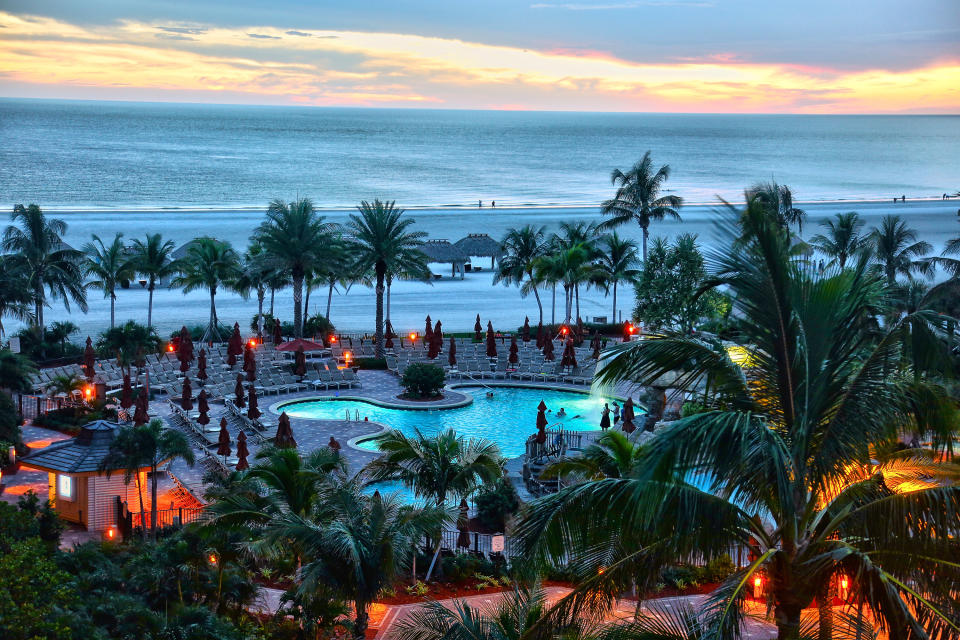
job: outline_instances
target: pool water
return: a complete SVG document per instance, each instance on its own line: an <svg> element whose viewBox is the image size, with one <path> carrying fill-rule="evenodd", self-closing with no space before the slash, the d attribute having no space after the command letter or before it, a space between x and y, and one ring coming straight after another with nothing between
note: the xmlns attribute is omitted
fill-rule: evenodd
<svg viewBox="0 0 960 640"><path fill-rule="evenodd" d="M361 420L365 417L411 436L417 428L427 436L452 427L460 435L470 438L484 438L497 444L505 457L511 458L523 455L525 439L536 431L537 407L541 400L548 406L548 427L579 431L598 430L604 402L610 400L602 396L538 388L496 387L492 389L493 398L486 397L487 387L458 387L457 390L469 393L475 400L465 407L452 409L418 410L384 408L363 401L328 399L291 403L282 408L289 416L310 419L343 419L347 411L352 418L358 411ZM368 440L357 444L362 448L376 452L376 445ZM557 414L562 407L567 415L558 419Z"/></svg>

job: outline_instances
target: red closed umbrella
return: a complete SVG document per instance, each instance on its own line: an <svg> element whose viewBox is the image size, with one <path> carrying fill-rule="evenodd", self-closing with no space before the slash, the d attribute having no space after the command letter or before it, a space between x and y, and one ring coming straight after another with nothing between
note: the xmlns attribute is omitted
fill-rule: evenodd
<svg viewBox="0 0 960 640"><path fill-rule="evenodd" d="M433 342L433 329L430 316L426 315L425 324L424 341L429 347Z"/></svg>
<svg viewBox="0 0 960 640"><path fill-rule="evenodd" d="M283 342L282 333L282 326L280 320L277 318L275 318L273 328L273 341L275 345L279 345Z"/></svg>
<svg viewBox="0 0 960 640"><path fill-rule="evenodd" d="M531 338L531 330L528 316L525 316L524 324L521 330L521 335L523 342L529 342Z"/></svg>
<svg viewBox="0 0 960 640"><path fill-rule="evenodd" d="M306 365L305 352L301 344L295 353L293 373L302 379L306 374Z"/></svg>
<svg viewBox="0 0 960 640"><path fill-rule="evenodd" d="M576 331L575 337L576 339L576 345L579 346L583 342L584 332L584 328L582 320L579 315L577 318Z"/></svg>
<svg viewBox="0 0 960 640"><path fill-rule="evenodd" d="M457 526L459 533L456 545L460 548L469 549L471 541L469 526L469 508L465 499L462 498L459 509L459 514L457 522Z"/></svg>
<svg viewBox="0 0 960 640"><path fill-rule="evenodd" d="M274 441L276 446L280 448L297 448L297 443L293 435L289 417L284 411L280 416L278 422L278 429Z"/></svg>
<svg viewBox="0 0 960 640"><path fill-rule="evenodd" d="M86 345L84 351L84 369L85 375L88 380L92 380L95 374L95 365L96 363L95 352L92 345L92 339L88 336L86 340Z"/></svg>
<svg viewBox="0 0 960 640"><path fill-rule="evenodd" d="M593 348L593 352L592 357L599 360L602 343L599 332L598 332L593 335L591 342L591 347Z"/></svg>
<svg viewBox="0 0 960 640"><path fill-rule="evenodd" d="M509 355L508 359L509 363L514 364L518 363L518 346L517 342L516 335L511 335L511 341L509 349Z"/></svg>
<svg viewBox="0 0 960 640"><path fill-rule="evenodd" d="M475 334L474 339L475 342L480 342L482 339L481 331L482 333L482 327L479 314L477 314L474 329Z"/></svg>
<svg viewBox="0 0 960 640"><path fill-rule="evenodd" d="M624 432L631 433L636 429L633 421L635 417L634 404L631 397L628 397L624 404L621 414L621 427Z"/></svg>
<svg viewBox="0 0 960 640"><path fill-rule="evenodd" d="M573 338L568 338L565 345L561 360L561 367L577 367L577 362L575 354Z"/></svg>
<svg viewBox="0 0 960 640"><path fill-rule="evenodd" d="M148 400L149 396L148 385L146 384L139 389L135 405L134 420L134 426L140 426L149 422L148 409Z"/></svg>
<svg viewBox="0 0 960 640"><path fill-rule="evenodd" d="M539 322L536 335L536 347L542 350L544 346L545 338L545 333L544 328L542 322Z"/></svg>
<svg viewBox="0 0 960 640"><path fill-rule="evenodd" d="M240 336L239 324L235 323L233 331L228 341L227 352L227 364L232 367L237 363L237 357L243 353L243 342L241 334Z"/></svg>
<svg viewBox="0 0 960 640"><path fill-rule="evenodd" d="M538 414L536 420L537 432L535 441L539 444L546 444L546 434L545 430L548 423L545 412L547 408L542 399L538 406Z"/></svg>
<svg viewBox="0 0 960 640"><path fill-rule="evenodd" d="M436 336L430 324L430 317L427 316L426 326L430 333L425 334L424 341L428 349L427 355L428 359L434 359L438 356L441 349L437 341Z"/></svg>
<svg viewBox="0 0 960 640"><path fill-rule="evenodd" d="M238 374L234 391L236 399L235 400L235 405L239 408L243 408L246 406L244 389L243 384L243 376L240 374Z"/></svg>
<svg viewBox="0 0 960 640"><path fill-rule="evenodd" d="M555 359L554 347L553 340L549 336L545 336L544 340L544 344L543 353L545 360L550 361L554 361Z"/></svg>
<svg viewBox="0 0 960 640"><path fill-rule="evenodd" d="M180 371L185 373L189 370L190 365L194 358L192 341L189 332L184 325L182 326L179 338L177 352L177 356L180 362Z"/></svg>
<svg viewBox="0 0 960 640"><path fill-rule="evenodd" d="M443 337L441 321L438 320L435 325L433 333L433 338L436 345L436 351L438 355L441 352L443 347Z"/></svg>
<svg viewBox="0 0 960 640"><path fill-rule="evenodd" d="M142 346L137 348L133 365L139 370L137 371L144 369L146 365L146 360L144 351Z"/></svg>
<svg viewBox="0 0 960 640"><path fill-rule="evenodd" d="M197 372L197 377L200 381L202 387L208 377L206 368L207 366L207 358L205 349L201 348L197 360L198 371Z"/></svg>
<svg viewBox="0 0 960 640"><path fill-rule="evenodd" d="M238 434L237 439L237 453L238 459L236 467L236 471L243 471L249 468L249 464L247 460L249 453L246 442L247 438L245 432L241 430Z"/></svg>
<svg viewBox="0 0 960 640"><path fill-rule="evenodd" d="M222 417L220 424L220 429L218 437L218 445L217 454L225 457L231 455L231 441L229 432L227 428L227 421L225 417Z"/></svg>
<svg viewBox="0 0 960 640"><path fill-rule="evenodd" d="M185 411L189 411L193 409L192 386L189 378L185 378L183 382L181 398L181 408Z"/></svg>
<svg viewBox="0 0 960 640"><path fill-rule="evenodd" d="M456 354L456 344L453 336L451 336L449 341L448 358L448 362L451 367L455 367L457 365Z"/></svg>
<svg viewBox="0 0 960 640"><path fill-rule="evenodd" d="M488 325L486 337L486 357L493 358L497 357L497 351L494 331L492 325L492 321L488 321Z"/></svg>
<svg viewBox="0 0 960 640"><path fill-rule="evenodd" d="M256 380L256 362L255 353L251 345L248 343L245 348L244 353L243 371L246 371L246 380L251 382Z"/></svg>
<svg viewBox="0 0 960 640"><path fill-rule="evenodd" d="M248 386L248 402L247 417L252 420L257 420L262 414L258 408L258 402L254 386L252 384Z"/></svg>
<svg viewBox="0 0 960 640"><path fill-rule="evenodd" d="M385 338L384 347L388 349L394 348L393 339L396 336L393 330L392 323L388 320L386 322L386 327L384 336Z"/></svg>
<svg viewBox="0 0 960 640"><path fill-rule="evenodd" d="M196 421L200 425L205 426L211 422L208 414L209 410L209 406L206 391L202 389L198 396L197 407L200 415L198 417Z"/></svg>
<svg viewBox="0 0 960 640"><path fill-rule="evenodd" d="M124 374L123 379L123 384L121 392L120 405L123 409L129 409L134 403L132 395L132 388L129 374Z"/></svg>

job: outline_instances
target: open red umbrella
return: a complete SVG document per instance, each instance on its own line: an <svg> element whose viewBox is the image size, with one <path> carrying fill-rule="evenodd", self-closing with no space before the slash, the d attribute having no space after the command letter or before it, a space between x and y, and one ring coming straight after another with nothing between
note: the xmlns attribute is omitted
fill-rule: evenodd
<svg viewBox="0 0 960 640"><path fill-rule="evenodd" d="M149 422L148 410L149 396L148 386L146 384L139 389L135 405L134 420L134 425L139 426Z"/></svg>
<svg viewBox="0 0 960 640"><path fill-rule="evenodd" d="M531 339L531 329L528 316L525 316L525 320L523 326L521 330L521 337L524 342L529 342Z"/></svg>
<svg viewBox="0 0 960 640"><path fill-rule="evenodd" d="M235 400L235 405L239 408L243 408L246 406L244 389L243 386L243 378L242 374L238 374L234 391L236 399Z"/></svg>
<svg viewBox="0 0 960 640"><path fill-rule="evenodd" d="M258 402L256 392L254 387L251 383L248 387L248 402L247 417L252 420L257 420L262 414L258 408Z"/></svg>
<svg viewBox="0 0 960 640"><path fill-rule="evenodd" d="M568 338L565 345L561 360L561 367L577 367L573 338Z"/></svg>
<svg viewBox="0 0 960 640"><path fill-rule="evenodd" d="M548 361L555 361L554 347L553 340L549 336L545 336L544 341L544 346L543 351L544 359Z"/></svg>
<svg viewBox="0 0 960 640"><path fill-rule="evenodd" d="M633 421L635 417L634 404L631 397L628 397L623 406L621 414L621 427L624 432L631 433L636 429Z"/></svg>
<svg viewBox="0 0 960 640"><path fill-rule="evenodd" d="M227 421L225 417L222 417L220 424L220 429L218 437L218 445L217 454L225 457L231 455L231 440L229 432L227 428Z"/></svg>
<svg viewBox="0 0 960 640"><path fill-rule="evenodd" d="M237 357L243 353L243 340L241 334L240 336L239 324L235 323L233 331L228 341L227 352L227 364L232 367L237 363Z"/></svg>
<svg viewBox="0 0 960 640"><path fill-rule="evenodd" d="M193 409L192 386L189 378L185 378L183 382L180 407L185 411L189 411Z"/></svg>
<svg viewBox="0 0 960 640"><path fill-rule="evenodd" d="M95 352L92 345L92 339L88 336L86 340L86 345L84 351L84 372L87 379L92 380L95 374L95 365L96 361Z"/></svg>
<svg viewBox="0 0 960 640"><path fill-rule="evenodd" d="M208 377L206 368L207 366L207 357L205 349L201 348L198 355L197 362L198 371L196 377L200 380L200 384L202 387Z"/></svg>
<svg viewBox="0 0 960 640"><path fill-rule="evenodd" d="M519 360L518 355L518 346L516 336L515 334L511 334L511 341L509 349L509 355L508 359L509 363L514 364L518 363Z"/></svg>
<svg viewBox="0 0 960 640"><path fill-rule="evenodd" d="M273 328L273 339L274 345L278 345L283 342L282 331L282 326L280 320L277 318L275 318Z"/></svg>
<svg viewBox="0 0 960 640"><path fill-rule="evenodd" d="M431 319L429 315L427 315L425 320L425 324L424 341L428 346L432 344L433 338L433 329Z"/></svg>
<svg viewBox="0 0 960 640"><path fill-rule="evenodd" d="M448 362L451 367L455 367L457 365L456 354L456 345L455 340L453 336L451 336L449 341L448 358Z"/></svg>
<svg viewBox="0 0 960 640"><path fill-rule="evenodd" d="M121 392L120 405L123 409L128 409L133 405L132 388L129 374L124 374L123 379L123 383Z"/></svg>
<svg viewBox="0 0 960 640"><path fill-rule="evenodd" d="M297 447L297 443L293 435L289 417L284 411L280 416L278 422L278 429L274 441L276 446L280 448L293 448Z"/></svg>
<svg viewBox="0 0 960 640"><path fill-rule="evenodd" d="M467 549L471 546L471 540L469 526L469 508L465 499L462 498L459 509L459 515L457 521L457 527L459 532L457 542L457 547Z"/></svg>
<svg viewBox="0 0 960 640"><path fill-rule="evenodd" d="M542 399L538 406L538 414L536 420L537 432L535 441L539 444L543 444L546 443L546 434L545 430L548 422L545 412L547 408Z"/></svg>
<svg viewBox="0 0 960 640"><path fill-rule="evenodd" d="M206 391L202 389L197 398L197 407L200 414L196 420L198 424L205 426L211 422L208 414L209 410L209 406Z"/></svg>
<svg viewBox="0 0 960 640"><path fill-rule="evenodd" d="M492 321L488 321L488 325L486 337L486 357L493 358L497 357L497 351L494 331L492 325Z"/></svg>
<svg viewBox="0 0 960 640"><path fill-rule="evenodd" d="M306 374L306 365L305 352L302 346L300 346L295 353L293 373L302 379Z"/></svg>
<svg viewBox="0 0 960 640"><path fill-rule="evenodd" d="M544 328L542 322L539 321L536 334L536 347L543 350L545 338L545 333Z"/></svg>
<svg viewBox="0 0 960 640"><path fill-rule="evenodd" d="M256 373L257 369L256 362L255 353L251 345L247 342L244 352L243 370L246 371L246 377L247 381L252 381L256 380Z"/></svg>
<svg viewBox="0 0 960 640"><path fill-rule="evenodd" d="M482 333L482 327L479 314L477 314L474 329L475 334L474 339L475 342L480 342L482 339L481 331Z"/></svg>
<svg viewBox="0 0 960 640"><path fill-rule="evenodd" d="M247 460L249 453L246 442L247 438L244 431L240 430L237 437L237 453L238 459L236 467L236 471L242 471L249 468L249 464Z"/></svg>

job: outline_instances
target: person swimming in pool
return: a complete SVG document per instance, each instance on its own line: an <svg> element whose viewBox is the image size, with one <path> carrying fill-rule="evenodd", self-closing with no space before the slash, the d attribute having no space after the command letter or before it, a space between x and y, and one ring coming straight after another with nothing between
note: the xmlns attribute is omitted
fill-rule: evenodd
<svg viewBox="0 0 960 640"><path fill-rule="evenodd" d="M558 411L556 415L559 419L560 418L566 417L566 413L564 408L561 407L559 411Z"/></svg>

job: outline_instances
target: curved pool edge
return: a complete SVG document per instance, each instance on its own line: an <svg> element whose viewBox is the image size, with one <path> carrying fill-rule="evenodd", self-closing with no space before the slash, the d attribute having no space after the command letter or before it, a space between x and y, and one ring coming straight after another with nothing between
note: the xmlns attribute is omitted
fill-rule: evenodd
<svg viewBox="0 0 960 640"><path fill-rule="evenodd" d="M384 408L391 409L419 411L431 411L462 408L473 403L474 399L470 394L464 394L464 398L443 404L421 405L414 405L350 394L352 395L326 396L306 396L292 399L284 400L271 404L267 409L278 416L281 408L289 405L323 401L351 401L360 402Z"/></svg>
<svg viewBox="0 0 960 640"><path fill-rule="evenodd" d="M365 449L357 445L361 442L366 441L377 437L391 430L389 426L379 422L369 422L369 424L379 426L381 430L355 436L347 441L347 446L356 451L362 452L366 454L374 455L378 455L379 452Z"/></svg>
<svg viewBox="0 0 960 640"><path fill-rule="evenodd" d="M494 381L485 382L457 382L449 384L445 387L455 391L461 387L490 387L535 389L566 392L590 396L594 391L592 387L578 387L566 386L549 383L506 381ZM607 397L624 403L627 398L621 394L601 392ZM635 400L634 405L646 412L646 406Z"/></svg>

